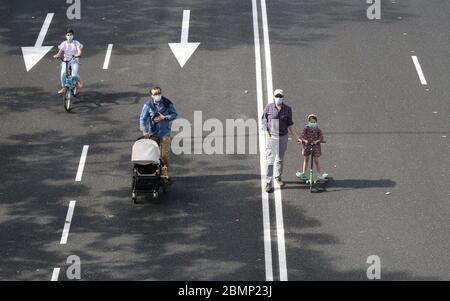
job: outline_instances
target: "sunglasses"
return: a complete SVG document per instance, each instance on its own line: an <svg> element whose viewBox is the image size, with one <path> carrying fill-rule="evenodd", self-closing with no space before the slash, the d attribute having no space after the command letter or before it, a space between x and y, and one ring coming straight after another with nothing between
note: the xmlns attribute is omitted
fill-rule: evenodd
<svg viewBox="0 0 450 301"><path fill-rule="evenodd" d="M284 95L278 94L276 95L275 96L275 97L280 98L284 97L282 96Z"/></svg>

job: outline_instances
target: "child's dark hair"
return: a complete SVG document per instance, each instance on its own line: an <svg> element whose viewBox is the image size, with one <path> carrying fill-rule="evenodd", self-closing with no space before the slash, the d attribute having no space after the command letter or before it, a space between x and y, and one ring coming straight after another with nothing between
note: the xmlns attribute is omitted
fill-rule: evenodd
<svg viewBox="0 0 450 301"><path fill-rule="evenodd" d="M316 116L309 116L308 119L309 122L312 118L313 119L317 122L317 120L318 120Z"/></svg>

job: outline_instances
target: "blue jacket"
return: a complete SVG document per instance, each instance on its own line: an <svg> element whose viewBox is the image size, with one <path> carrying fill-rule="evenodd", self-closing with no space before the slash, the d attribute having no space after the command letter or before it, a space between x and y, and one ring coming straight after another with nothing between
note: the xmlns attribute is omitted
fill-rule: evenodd
<svg viewBox="0 0 450 301"><path fill-rule="evenodd" d="M156 104L153 99L149 100L143 107L140 117L140 130L148 132L152 135L161 138L166 136L170 136L171 132L171 121L177 118L178 115L173 104L168 98L162 97L160 103ZM157 112L167 117L158 123L154 123L153 119Z"/></svg>

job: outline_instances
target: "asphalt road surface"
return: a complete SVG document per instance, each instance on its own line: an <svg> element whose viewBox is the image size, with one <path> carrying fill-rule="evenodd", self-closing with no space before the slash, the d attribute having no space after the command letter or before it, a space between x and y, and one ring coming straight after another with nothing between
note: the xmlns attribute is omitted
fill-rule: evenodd
<svg viewBox="0 0 450 301"><path fill-rule="evenodd" d="M367 280L371 254L377 256L381 280L450 280L450 143L450 2L443 0L381 0L381 20L369 20L366 13L369 4L362 0L279 0L176 1L110 0L81 1L81 20L67 20L65 1L5 0L0 5L0 280L67 280L68 256L75 255L81 259L81 280ZM316 113L328 144L323 145L322 168L335 179L324 193L310 193L294 176L303 159L294 139L289 141L283 176L286 186L268 195L262 189L264 151L242 154L172 154L170 170L174 183L159 200L143 199L143 205L131 203L131 146L140 134L138 120L142 105L149 99L148 90L154 84L162 86L163 94L174 102L180 118L193 124L216 118L225 125L227 119L257 120L274 88L284 89L286 101L293 109L296 129L301 130L309 113ZM84 46L80 74L85 84L70 113L65 112L59 90L59 63L51 58L69 26ZM190 10L188 41L201 43L182 68L168 44L180 42L184 10ZM21 47L35 45L48 13L54 13L41 45L54 47L30 69L26 69ZM252 143L263 145L264 136L247 133L247 151ZM193 130L182 134L199 142L209 134L208 129L197 135ZM109 43L113 44L108 65L104 62ZM87 150L84 165L79 163L84 145ZM201 112L203 120L195 120L194 111Z"/></svg>

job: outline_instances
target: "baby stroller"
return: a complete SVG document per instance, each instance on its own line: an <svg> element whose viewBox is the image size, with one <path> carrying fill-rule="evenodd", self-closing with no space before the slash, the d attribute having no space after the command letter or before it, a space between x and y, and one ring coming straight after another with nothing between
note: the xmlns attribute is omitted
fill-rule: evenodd
<svg viewBox="0 0 450 301"><path fill-rule="evenodd" d="M160 157L159 139L155 137L146 138L144 137L140 137L133 143L131 160L133 164L132 179L132 197L133 203L137 204L137 198L138 194L153 194L153 199L158 199L160 190L162 187L163 192L166 192L166 184L161 179L161 173L162 163Z"/></svg>

